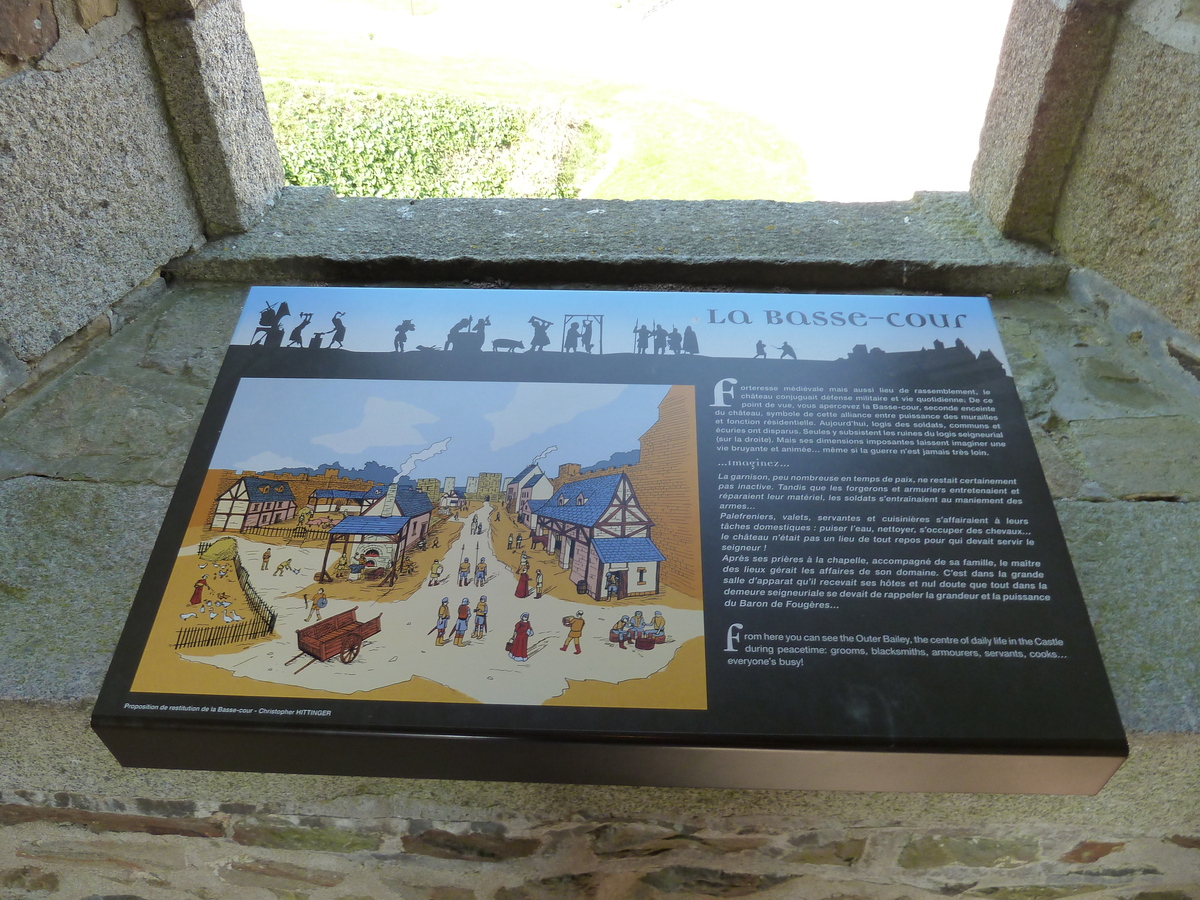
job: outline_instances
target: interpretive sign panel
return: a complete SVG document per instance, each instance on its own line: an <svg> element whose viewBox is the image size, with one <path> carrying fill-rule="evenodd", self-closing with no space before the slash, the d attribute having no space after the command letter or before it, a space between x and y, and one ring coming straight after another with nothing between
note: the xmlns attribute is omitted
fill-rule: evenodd
<svg viewBox="0 0 1200 900"><path fill-rule="evenodd" d="M539 781L753 787L1068 792L1097 791L1126 755L1124 735L1077 583L988 304L985 298L263 287L252 288L94 714L93 725L124 765Z"/></svg>

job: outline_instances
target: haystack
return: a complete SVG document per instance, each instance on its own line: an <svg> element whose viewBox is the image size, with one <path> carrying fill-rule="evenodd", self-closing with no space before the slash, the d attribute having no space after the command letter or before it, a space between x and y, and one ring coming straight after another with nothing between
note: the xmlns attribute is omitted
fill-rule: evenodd
<svg viewBox="0 0 1200 900"><path fill-rule="evenodd" d="M200 555L202 559L212 562L230 561L236 558L238 554L237 540L231 536L224 536L215 540Z"/></svg>

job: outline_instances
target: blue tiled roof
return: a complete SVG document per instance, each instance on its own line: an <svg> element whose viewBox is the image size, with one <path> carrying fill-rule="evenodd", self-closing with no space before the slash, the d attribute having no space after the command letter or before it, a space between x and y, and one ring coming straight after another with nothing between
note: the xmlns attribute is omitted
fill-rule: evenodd
<svg viewBox="0 0 1200 900"><path fill-rule="evenodd" d="M665 558L650 538L639 537L635 538L597 538L591 541L601 562L606 564L617 563L630 563L663 561Z"/></svg>
<svg viewBox="0 0 1200 900"><path fill-rule="evenodd" d="M547 500L531 499L526 504L529 510L534 513L538 513L549 501Z"/></svg>
<svg viewBox="0 0 1200 900"><path fill-rule="evenodd" d="M610 504L622 476L618 473L567 483L558 489L555 493L539 511L539 516L573 524L594 526L604 511ZM581 495L587 500L582 506L576 502Z"/></svg>
<svg viewBox="0 0 1200 900"><path fill-rule="evenodd" d="M244 476L243 479L251 502L269 502L290 501L295 504L295 499L289 486L286 482L270 480L251 476ZM266 486L266 491L261 489Z"/></svg>
<svg viewBox="0 0 1200 900"><path fill-rule="evenodd" d="M525 483L524 488L531 487L537 483L544 477L543 474L539 473L531 478Z"/></svg>
<svg viewBox="0 0 1200 900"><path fill-rule="evenodd" d="M396 496L396 504L402 510L403 514L409 517L414 517L431 511L433 507L428 495L423 492L414 489L410 490L398 490Z"/></svg>
<svg viewBox="0 0 1200 900"><path fill-rule="evenodd" d="M523 469L520 473L511 479L512 482L518 482L536 468L536 464L531 464Z"/></svg>
<svg viewBox="0 0 1200 900"><path fill-rule="evenodd" d="M374 485L364 493L364 500L373 500L383 497L387 491L388 485Z"/></svg>
<svg viewBox="0 0 1200 900"><path fill-rule="evenodd" d="M331 528L329 534L365 534L398 535L411 517L405 516L393 516L389 517L371 516L348 516Z"/></svg>

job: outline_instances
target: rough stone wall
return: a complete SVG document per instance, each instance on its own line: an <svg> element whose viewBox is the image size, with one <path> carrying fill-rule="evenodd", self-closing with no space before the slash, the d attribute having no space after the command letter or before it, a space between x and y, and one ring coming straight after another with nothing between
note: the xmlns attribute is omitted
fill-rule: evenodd
<svg viewBox="0 0 1200 900"><path fill-rule="evenodd" d="M1178 0L1154 0L1135 3L1120 24L1107 75L1098 92L1089 122L1082 137L1061 198L1053 235L1061 252L1075 262L1093 268L1134 295L1159 307L1177 326L1200 335L1200 192L1200 16L1194 3Z"/></svg>
<svg viewBox="0 0 1200 900"><path fill-rule="evenodd" d="M1056 206L1079 136L1089 113L1096 87L1105 70L1119 13L1115 8L1121 0L1015 0L1012 10L971 180L971 193L1007 236L1046 245L1051 241Z"/></svg>
<svg viewBox="0 0 1200 900"><path fill-rule="evenodd" d="M253 49L246 33L240 0L217 0L189 10L190 0L180 0L186 11L181 15L156 9L164 4L150 0L144 4L148 15L147 29L168 107L208 235L240 233L250 228L273 201L285 178L271 127Z"/></svg>
<svg viewBox="0 0 1200 900"><path fill-rule="evenodd" d="M1139 836L1097 827L1047 834L1023 827L915 829L884 825L864 826L831 821L816 824L801 816L776 817L697 815L682 820L574 815L548 821L511 820L491 823L376 817L353 820L282 815L252 804L224 803L205 809L192 802L135 801L121 811L98 809L84 797L62 793L50 806L11 801L0 807L0 891L6 897L119 898L401 898L407 900L653 900L676 897L857 898L864 900L928 900L949 897L1049 900L1081 894L1101 900L1194 900L1200 896L1200 834L1167 831Z"/></svg>
<svg viewBox="0 0 1200 900"><path fill-rule="evenodd" d="M76 355L74 347L117 330L127 316L113 312L113 303L155 278L158 268L204 243L204 236L248 229L274 200L283 177L238 0L217 0L199 5L181 0L3 0L0 13L0 260L0 411L10 393L62 369Z"/></svg>
<svg viewBox="0 0 1200 900"><path fill-rule="evenodd" d="M1093 269L1133 295L1160 308L1176 326L1200 335L1200 201L1200 3L1190 0L1015 0L971 183L972 196L1006 235L1052 247L1073 263Z"/></svg>
<svg viewBox="0 0 1200 900"><path fill-rule="evenodd" d="M38 58L19 61L0 82L0 180L4 193L0 214L0 354L0 397L24 382L32 366L52 348L86 326L166 263L204 241L186 174L162 107L155 71L136 9L124 0L117 12L84 31L70 3L56 5L59 39Z"/></svg>

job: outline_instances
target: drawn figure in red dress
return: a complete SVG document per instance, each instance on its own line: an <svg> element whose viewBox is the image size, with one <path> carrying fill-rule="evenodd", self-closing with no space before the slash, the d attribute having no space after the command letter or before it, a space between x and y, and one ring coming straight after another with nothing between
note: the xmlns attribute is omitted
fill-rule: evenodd
<svg viewBox="0 0 1200 900"><path fill-rule="evenodd" d="M207 585L207 576L203 576L194 583L194 590L188 605L201 605L203 601L203 593Z"/></svg>
<svg viewBox="0 0 1200 900"><path fill-rule="evenodd" d="M521 557L521 561L518 570L519 579L517 587L514 595L519 598L523 598L529 596L529 563L527 554L523 551Z"/></svg>
<svg viewBox="0 0 1200 900"><path fill-rule="evenodd" d="M526 661L529 655L528 644L529 637L534 633L530 623L530 613L522 613L519 621L515 624L513 637L510 643L509 654L512 659L519 661Z"/></svg>

